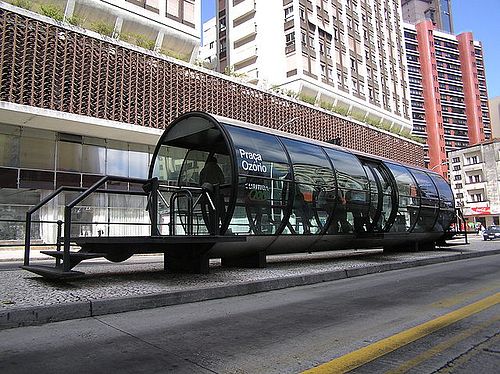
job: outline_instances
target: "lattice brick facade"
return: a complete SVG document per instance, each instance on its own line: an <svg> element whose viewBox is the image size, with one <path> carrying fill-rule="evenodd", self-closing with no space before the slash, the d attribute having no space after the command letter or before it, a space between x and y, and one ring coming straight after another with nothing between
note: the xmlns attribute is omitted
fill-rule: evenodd
<svg viewBox="0 0 500 374"><path fill-rule="evenodd" d="M198 110L274 128L286 123L282 130L321 140L340 138L343 146L419 166L423 166L423 148L418 144L336 116L321 110L206 72L177 63L148 51L132 48L111 39L104 40L65 26L28 17L0 8L0 100L14 103L155 128L163 128L178 115L191 110Z"/></svg>

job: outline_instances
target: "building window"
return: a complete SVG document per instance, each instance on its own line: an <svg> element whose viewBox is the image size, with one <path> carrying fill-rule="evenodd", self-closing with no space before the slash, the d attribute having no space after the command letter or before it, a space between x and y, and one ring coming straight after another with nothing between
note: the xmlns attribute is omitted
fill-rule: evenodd
<svg viewBox="0 0 500 374"><path fill-rule="evenodd" d="M476 183L480 182L480 175L470 175L469 178L469 183Z"/></svg>
<svg viewBox="0 0 500 374"><path fill-rule="evenodd" d="M454 180L461 180L462 178L462 176L460 175L455 175L454 178Z"/></svg>
<svg viewBox="0 0 500 374"><path fill-rule="evenodd" d="M194 3L190 1L184 1L183 8L183 23L191 24L194 25L195 23L195 10Z"/></svg>
<svg viewBox="0 0 500 374"><path fill-rule="evenodd" d="M167 0L167 7L166 9L167 15L170 15L174 17L179 17L179 0Z"/></svg>
<svg viewBox="0 0 500 374"><path fill-rule="evenodd" d="M455 185L456 189L462 189L463 186L462 183L458 183Z"/></svg>
<svg viewBox="0 0 500 374"><path fill-rule="evenodd" d="M459 163L460 162L460 158L458 157L454 157L452 160L453 163Z"/></svg>
<svg viewBox="0 0 500 374"><path fill-rule="evenodd" d="M471 200L471 202L479 202L484 201L483 198L483 197L482 193L476 193L474 194L470 194Z"/></svg>
<svg viewBox="0 0 500 374"><path fill-rule="evenodd" d="M461 170L461 169L460 165L454 165L453 168L454 172L455 171Z"/></svg>
<svg viewBox="0 0 500 374"><path fill-rule="evenodd" d="M293 6L294 5L290 6L284 9L285 17L285 19L288 19L293 17Z"/></svg>
<svg viewBox="0 0 500 374"><path fill-rule="evenodd" d="M159 11L159 5L158 7L159 0L125 0L128 2L136 5L148 10L158 13Z"/></svg>

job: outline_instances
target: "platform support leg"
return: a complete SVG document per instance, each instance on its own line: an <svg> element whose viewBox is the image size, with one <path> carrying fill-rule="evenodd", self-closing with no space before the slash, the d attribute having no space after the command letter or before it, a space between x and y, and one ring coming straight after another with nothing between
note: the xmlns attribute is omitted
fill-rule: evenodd
<svg viewBox="0 0 500 374"><path fill-rule="evenodd" d="M221 259L221 265L224 267L232 267L255 268L264 268L267 266L266 255L264 251L257 252L258 253L240 257L236 257L224 258Z"/></svg>
<svg viewBox="0 0 500 374"><path fill-rule="evenodd" d="M203 274L209 274L209 259L208 252L187 251L185 252L168 252L164 253L164 270L169 273L180 273Z"/></svg>

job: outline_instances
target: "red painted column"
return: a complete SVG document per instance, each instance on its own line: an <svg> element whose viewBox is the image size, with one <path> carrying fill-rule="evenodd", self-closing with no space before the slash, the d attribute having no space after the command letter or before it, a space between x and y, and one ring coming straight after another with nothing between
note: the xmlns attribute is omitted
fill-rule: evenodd
<svg viewBox="0 0 500 374"><path fill-rule="evenodd" d="M444 133L441 103L439 88L437 67L435 53L433 30L433 25L431 21L424 21L416 25L416 26L423 90L427 139L428 150L430 159L429 168L439 173L447 179L447 170Z"/></svg>
<svg viewBox="0 0 500 374"><path fill-rule="evenodd" d="M480 94L473 37L472 32L465 32L457 36L460 62L464 92L464 98L468 129L469 144L471 145L479 143L485 140L483 119L482 118Z"/></svg>

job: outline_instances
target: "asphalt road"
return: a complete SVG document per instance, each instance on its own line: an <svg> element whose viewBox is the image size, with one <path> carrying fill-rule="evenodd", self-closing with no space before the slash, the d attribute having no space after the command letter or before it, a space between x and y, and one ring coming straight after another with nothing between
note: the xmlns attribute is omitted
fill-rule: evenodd
<svg viewBox="0 0 500 374"><path fill-rule="evenodd" d="M344 367L360 373L391 372L431 373L435 372L496 373L500 363L500 255L490 256L383 273L319 284L245 296L47 324L0 331L0 366L2 374L31 372L44 373L77 372L160 373L172 371L178 373L294 373L317 367L312 372L335 372L339 370L338 361L344 359Z"/></svg>

